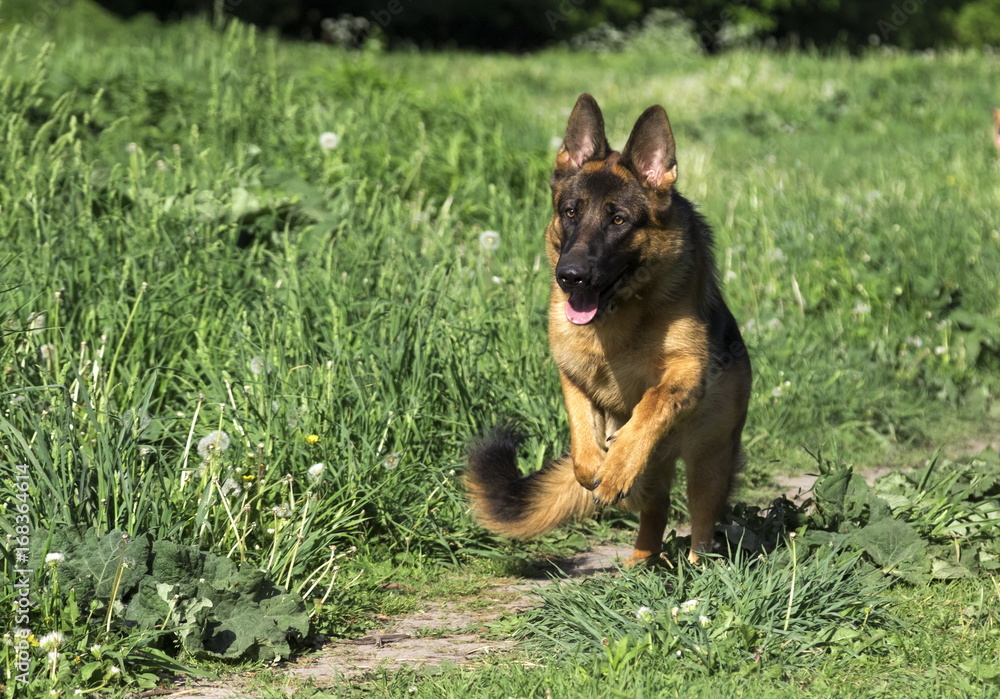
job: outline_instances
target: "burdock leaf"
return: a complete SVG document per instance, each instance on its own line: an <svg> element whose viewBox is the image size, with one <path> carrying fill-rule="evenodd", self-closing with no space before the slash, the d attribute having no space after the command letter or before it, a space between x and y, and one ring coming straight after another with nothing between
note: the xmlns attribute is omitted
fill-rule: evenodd
<svg viewBox="0 0 1000 699"><path fill-rule="evenodd" d="M926 549L928 544L910 524L891 518L883 518L852 533L850 539L855 546L865 551L868 555L886 574L899 576L910 582L919 582L922 576L927 574L929 565Z"/></svg>

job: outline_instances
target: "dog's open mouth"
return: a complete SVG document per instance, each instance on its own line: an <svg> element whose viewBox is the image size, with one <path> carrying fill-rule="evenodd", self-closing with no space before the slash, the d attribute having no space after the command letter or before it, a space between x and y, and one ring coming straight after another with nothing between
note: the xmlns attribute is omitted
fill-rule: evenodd
<svg viewBox="0 0 1000 699"><path fill-rule="evenodd" d="M572 323L579 325L586 325L594 320L610 298L614 296L620 287L622 280L626 278L629 271L625 270L620 274L609 284L601 290L591 289L572 291L566 303L565 310L566 318Z"/></svg>
<svg viewBox="0 0 1000 699"><path fill-rule="evenodd" d="M565 311L567 319L572 323L579 325L584 325L590 323L596 316L598 312L600 303L600 293L595 290L588 290L586 291L576 291L572 293L567 301Z"/></svg>

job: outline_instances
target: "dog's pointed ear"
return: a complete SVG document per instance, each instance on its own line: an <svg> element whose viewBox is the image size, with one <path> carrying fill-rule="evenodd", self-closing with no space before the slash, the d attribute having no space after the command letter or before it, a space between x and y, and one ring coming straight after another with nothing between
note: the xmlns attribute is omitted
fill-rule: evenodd
<svg viewBox="0 0 1000 699"><path fill-rule="evenodd" d="M591 95L585 93L580 95L570 115L562 145L557 155L555 170L556 175L570 174L583 166L586 161L604 159L611 151L606 137L603 117L597 102Z"/></svg>
<svg viewBox="0 0 1000 699"><path fill-rule="evenodd" d="M666 112L662 106L656 105L647 109L638 119L623 151L623 159L629 164L640 181L645 187L658 191L665 191L670 189L677 180L677 167L675 142Z"/></svg>

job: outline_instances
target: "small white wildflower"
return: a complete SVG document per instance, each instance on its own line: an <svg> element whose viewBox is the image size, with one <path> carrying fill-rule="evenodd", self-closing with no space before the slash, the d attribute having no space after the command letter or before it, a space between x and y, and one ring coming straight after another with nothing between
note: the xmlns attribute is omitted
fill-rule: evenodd
<svg viewBox="0 0 1000 699"><path fill-rule="evenodd" d="M91 646L89 650L96 656L99 656L101 652L102 648L99 644L94 644L96 645Z"/></svg>
<svg viewBox="0 0 1000 699"><path fill-rule="evenodd" d="M699 599L692 599L685 602L680 605L680 611L686 613L694 611L697 607L699 603Z"/></svg>
<svg viewBox="0 0 1000 699"><path fill-rule="evenodd" d="M236 496L242 493L242 488L239 483L232 478L227 478L220 488L221 493L225 497L231 497Z"/></svg>
<svg viewBox="0 0 1000 699"><path fill-rule="evenodd" d="M783 396L784 392L783 387L779 385L771 390L771 394L772 398L779 398Z"/></svg>
<svg viewBox="0 0 1000 699"><path fill-rule="evenodd" d="M871 313L871 307L869 304L858 302L854 308L854 315L865 315Z"/></svg>
<svg viewBox="0 0 1000 699"><path fill-rule="evenodd" d="M109 667L108 672L111 675L116 675L120 674L121 670L118 666L113 665Z"/></svg>
<svg viewBox="0 0 1000 699"><path fill-rule="evenodd" d="M307 469L307 474L308 478L311 483L316 483L321 480L324 468L324 463L316 463Z"/></svg>
<svg viewBox="0 0 1000 699"><path fill-rule="evenodd" d="M919 348L923 346L923 341L921 337L917 336L914 336L907 338L907 343L911 345L912 347Z"/></svg>
<svg viewBox="0 0 1000 699"><path fill-rule="evenodd" d="M54 566L58 566L65 558L64 553L54 552L52 553L48 553L45 557L45 563Z"/></svg>
<svg viewBox="0 0 1000 699"><path fill-rule="evenodd" d="M676 653L676 655L678 658L682 657L682 652L681 650L677 650Z"/></svg>
<svg viewBox="0 0 1000 699"><path fill-rule="evenodd" d="M130 142L126 147L126 151L131 154L137 153L138 147L136 143Z"/></svg>
<svg viewBox="0 0 1000 699"><path fill-rule="evenodd" d="M711 621L710 617L703 615L699 615L698 621L700 626L704 629L710 625Z"/></svg>
<svg viewBox="0 0 1000 699"><path fill-rule="evenodd" d="M335 149L339 146L340 138L336 133L330 132L323 132L319 138L319 145L325 150L331 150Z"/></svg>
<svg viewBox="0 0 1000 699"><path fill-rule="evenodd" d="M948 350L946 346L936 346L934 350L935 355L941 356L947 354Z"/></svg>
<svg viewBox="0 0 1000 699"><path fill-rule="evenodd" d="M415 686L410 686L408 690L408 693L411 694L415 694L417 691L417 687Z"/></svg>
<svg viewBox="0 0 1000 699"><path fill-rule="evenodd" d="M493 276L491 279L493 283L498 284L502 283L502 278L501 278L497 276Z"/></svg>
<svg viewBox="0 0 1000 699"><path fill-rule="evenodd" d="M44 361L50 361L54 358L55 350L54 345L50 344L44 344L39 347L40 353Z"/></svg>
<svg viewBox="0 0 1000 699"><path fill-rule="evenodd" d="M204 459L208 459L212 453L225 451L230 446L230 439L226 432L221 430L217 430L210 433L199 441L197 448L199 455Z"/></svg>
<svg viewBox="0 0 1000 699"><path fill-rule="evenodd" d="M641 606L636 612L636 618L641 621L645 621L648 622L652 620L653 616L653 610L646 606Z"/></svg>
<svg viewBox="0 0 1000 699"><path fill-rule="evenodd" d="M479 237L479 243L482 248L487 251L490 252L497 250L500 246L500 234L495 231L483 231Z"/></svg>
<svg viewBox="0 0 1000 699"><path fill-rule="evenodd" d="M60 632L52 632L41 637L38 641L39 646L44 650L48 651L57 649L65 640L65 636Z"/></svg>
<svg viewBox="0 0 1000 699"><path fill-rule="evenodd" d="M250 359L250 369L252 373L258 375L262 374L265 370L265 364L264 360L259 354Z"/></svg>

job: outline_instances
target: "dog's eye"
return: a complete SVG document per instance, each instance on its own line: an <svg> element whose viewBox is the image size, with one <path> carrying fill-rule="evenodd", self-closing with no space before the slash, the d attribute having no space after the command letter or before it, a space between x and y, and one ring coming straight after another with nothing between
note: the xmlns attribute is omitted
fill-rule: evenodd
<svg viewBox="0 0 1000 699"><path fill-rule="evenodd" d="M612 218L612 222L617 226L624 225L625 219L621 214L617 214Z"/></svg>
<svg viewBox="0 0 1000 699"><path fill-rule="evenodd" d="M573 207L569 207L564 210L565 217L570 218L574 218L576 214L576 209Z"/></svg>

